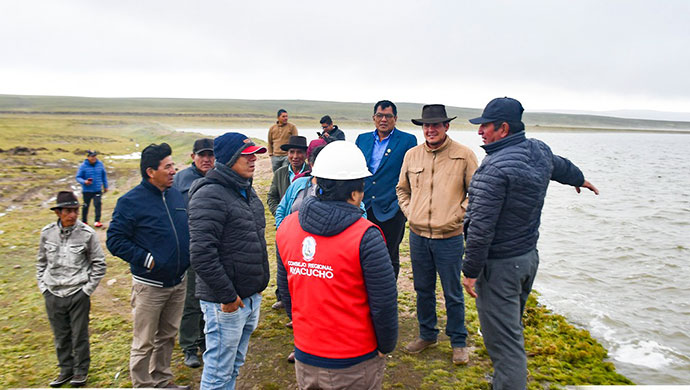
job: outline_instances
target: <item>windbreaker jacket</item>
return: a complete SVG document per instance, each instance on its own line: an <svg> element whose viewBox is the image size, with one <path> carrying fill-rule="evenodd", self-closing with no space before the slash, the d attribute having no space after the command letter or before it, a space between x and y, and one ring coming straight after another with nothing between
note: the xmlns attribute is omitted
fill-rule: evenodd
<svg viewBox="0 0 690 390"><path fill-rule="evenodd" d="M73 228L62 229L59 222L54 222L44 227L41 231L39 249L37 259L37 280L39 289L43 294L47 289L51 294L61 297L69 296L80 290L90 296L106 273L106 266L105 257L97 235L91 227L77 220Z"/></svg>
<svg viewBox="0 0 690 390"><path fill-rule="evenodd" d="M76 175L76 180L82 185L82 192L101 192L103 188L108 188L107 174L103 163L99 159L92 165L86 158L80 166ZM90 178L92 179L92 185L86 185L86 180Z"/></svg>
<svg viewBox="0 0 690 390"><path fill-rule="evenodd" d="M408 220L411 231L420 236L433 239L443 239L461 235L464 215L467 205L467 194L472 176L477 168L477 158L470 149L447 136L443 144L437 149L431 149L425 142L408 151L405 157L396 189L400 207Z"/></svg>
<svg viewBox="0 0 690 390"><path fill-rule="evenodd" d="M503 139L483 146L487 154L474 176L470 185L468 210L464 222L466 244L463 272L468 278L477 278L487 260L518 256L535 249L539 235L540 218L544 200L550 180L574 186L581 186L584 182L584 177L579 168L566 159L553 154L549 147L544 142L534 139L527 139L523 131Z"/></svg>
<svg viewBox="0 0 690 390"><path fill-rule="evenodd" d="M225 304L233 302L239 297L245 298L262 291L267 287L270 275L265 235L265 208L253 189L251 179L244 179L227 166L217 162L214 168L202 179L195 182L190 190L190 201L189 205L191 242L190 246L192 266L196 274L196 297L205 301Z"/></svg>
<svg viewBox="0 0 690 390"><path fill-rule="evenodd" d="M170 188L162 192L145 179L140 184L118 199L107 234L107 246L112 254L128 262L135 281L157 287L172 287L181 282L189 265L189 232L186 208L182 195L176 188Z"/></svg>

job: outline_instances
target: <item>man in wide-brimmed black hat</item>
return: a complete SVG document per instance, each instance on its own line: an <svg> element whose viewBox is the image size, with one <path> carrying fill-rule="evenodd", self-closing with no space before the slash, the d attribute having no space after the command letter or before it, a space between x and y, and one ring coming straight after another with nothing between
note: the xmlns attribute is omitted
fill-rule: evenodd
<svg viewBox="0 0 690 390"><path fill-rule="evenodd" d="M38 286L45 299L46 310L53 330L60 374L50 383L50 387L59 387L69 381L72 386L82 386L86 383L90 362L90 353L88 328L90 305L90 297L105 274L106 270L105 258L98 237L93 229L79 220L80 203L72 191L60 191L56 199L56 205L50 208L58 215L58 220L44 227L41 232L37 266L37 274Z"/></svg>
<svg viewBox="0 0 690 390"><path fill-rule="evenodd" d="M305 161L306 159L306 151L308 148L306 137L294 135L289 138L288 142L280 146L280 149L287 152L287 157L289 164L278 168L274 173L273 179L267 197L267 201L270 212L275 216L276 209L290 184L293 180L295 176L309 168ZM277 301L273 306L274 309L280 309L283 307L280 301L277 288L276 290Z"/></svg>
<svg viewBox="0 0 690 390"><path fill-rule="evenodd" d="M445 106L440 104L432 104L423 106L421 119L411 119L414 124L421 126L426 142L411 149L405 156L396 190L400 207L409 221L410 233L410 253L415 289L417 296L417 316L419 324L419 337L405 346L408 352L417 353L437 343L438 336L435 293L437 272L440 278L445 300L447 319L446 331L453 349L452 360L454 364L465 364L470 360L466 343L467 333L464 322L464 300L461 282L463 247L462 223L467 203L467 194L471 178L477 167L477 158L469 148L452 140L447 133L454 117L448 117Z"/></svg>

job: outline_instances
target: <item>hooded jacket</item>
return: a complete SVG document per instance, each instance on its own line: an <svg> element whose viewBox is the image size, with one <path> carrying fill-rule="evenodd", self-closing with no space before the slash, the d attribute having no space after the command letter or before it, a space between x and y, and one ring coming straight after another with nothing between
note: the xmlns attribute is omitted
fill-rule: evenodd
<svg viewBox="0 0 690 390"><path fill-rule="evenodd" d="M233 302L239 297L244 298L262 291L267 287L270 275L265 237L265 215L264 206L252 187L252 180L243 178L226 165L216 162L215 168L208 172L205 177L194 182L189 192L190 196L189 208L190 246L191 263L196 275L196 297L205 301L226 304Z"/></svg>
<svg viewBox="0 0 690 390"><path fill-rule="evenodd" d="M391 352L396 347L398 331L397 310L397 287L393 270L382 233L377 227L371 226L365 232L359 244L358 253L352 255L359 258L378 350L383 353ZM329 237L336 236L362 218L362 210L345 202L322 201L313 197L307 197L297 215L301 229L310 234ZM348 359L330 359L309 354L296 349L296 358L304 363L321 367L338 368L348 367L366 359L376 356L376 350L369 354ZM288 314L292 319L292 301L290 295L286 270L278 252L278 283L281 299L285 306ZM344 301L341 310L348 310L348 303ZM343 334L342 338L348 338L349 334ZM279 228L278 235L284 234ZM334 322L339 318L332 318Z"/></svg>

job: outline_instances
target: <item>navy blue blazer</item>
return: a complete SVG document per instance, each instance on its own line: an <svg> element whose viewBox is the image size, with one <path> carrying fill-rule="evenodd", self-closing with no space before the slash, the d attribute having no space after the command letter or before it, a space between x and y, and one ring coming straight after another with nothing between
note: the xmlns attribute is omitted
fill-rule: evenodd
<svg viewBox="0 0 690 390"><path fill-rule="evenodd" d="M376 173L365 179L364 202L367 210L371 209L375 217L380 221L386 221L394 217L399 209L396 189L404 157L407 151L417 145L417 140L415 136L395 128L393 132ZM357 137L356 144L363 153L369 166L372 155L375 131L363 133Z"/></svg>

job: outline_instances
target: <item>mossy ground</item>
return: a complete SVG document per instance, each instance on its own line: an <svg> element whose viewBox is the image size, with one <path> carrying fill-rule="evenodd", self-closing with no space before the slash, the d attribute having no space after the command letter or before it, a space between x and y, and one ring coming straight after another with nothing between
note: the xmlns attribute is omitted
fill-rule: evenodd
<svg viewBox="0 0 690 390"><path fill-rule="evenodd" d="M0 152L0 214L0 256L0 355L5 360L0 375L0 387L44 387L57 373L52 334L35 280L35 257L40 229L55 218L47 208L54 193L76 184L73 177L86 149L98 149L108 169L111 190L103 198L103 221L107 225L117 198L139 182L138 160L108 160L107 155L122 155L141 150L147 143L164 141L171 144L178 167L183 169L189 162L189 152L196 134L171 132L165 124L141 118L115 117L67 117L0 115L0 149L6 150L19 146L34 148L35 155L17 155ZM408 245L406 237L401 248L402 264L399 286L400 335L398 348L388 358L384 389L488 389L491 364L481 339L474 300L466 296L466 319L472 351L470 365L458 368L450 362L451 350L447 337L441 336L439 345L416 355L404 354L402 346L416 337L415 296L412 284ZM606 350L584 330L569 325L563 317L550 313L532 297L526 310L525 327L526 348L529 358L529 389L540 389L579 384L630 384L629 380L615 372L614 366L606 360ZM128 361L131 338L130 276L127 264L107 252L108 272L92 298L90 331L92 361L88 384L93 387L129 387ZM283 312L273 310L275 282L274 277L264 294L260 324L252 338L247 362L240 375L238 389L295 389L294 366L285 361L292 345L291 331L284 326L288 319ZM182 353L176 348L173 358L173 370L179 383L198 387L201 370L188 368L182 364ZM254 187L264 199L271 179L268 158L263 156ZM266 234L273 276L275 274L275 249L271 215L267 212L268 227ZM439 287L439 328L445 327L445 312ZM105 240L105 230L100 230L101 237Z"/></svg>

